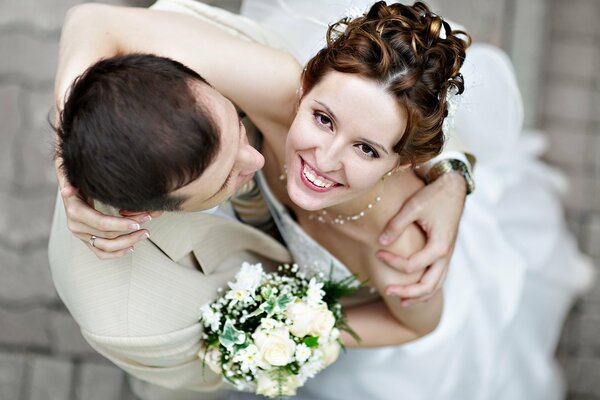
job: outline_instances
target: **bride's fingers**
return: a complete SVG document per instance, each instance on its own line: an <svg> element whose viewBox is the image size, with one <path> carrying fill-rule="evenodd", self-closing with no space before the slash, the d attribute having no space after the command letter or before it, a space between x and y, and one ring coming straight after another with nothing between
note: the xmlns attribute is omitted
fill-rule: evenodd
<svg viewBox="0 0 600 400"><path fill-rule="evenodd" d="M97 237L102 237L106 239L113 239L118 237L124 234L123 232L109 231L108 232L96 230L85 224L77 222L69 221L68 223L69 229L76 237L84 241L89 239L93 235ZM138 230L133 232L139 232Z"/></svg>
<svg viewBox="0 0 600 400"><path fill-rule="evenodd" d="M82 240L91 251L95 254L98 259L103 260L114 259L119 258L126 254L133 252L133 248L129 248L122 250L118 252L106 252L96 247L92 246L88 241Z"/></svg>
<svg viewBox="0 0 600 400"><path fill-rule="evenodd" d="M94 248L104 253L121 254L134 247L134 245L143 240L149 238L149 234L146 230L142 230L129 234L120 236L113 239L108 239L100 237L97 237L93 240L88 240L88 243Z"/></svg>
<svg viewBox="0 0 600 400"><path fill-rule="evenodd" d="M60 193L63 198L63 199L67 199L71 197L76 195L78 192L77 188L69 184L66 184L61 188Z"/></svg>
<svg viewBox="0 0 600 400"><path fill-rule="evenodd" d="M113 232L119 232L121 233L140 229L140 223L132 219L119 217L108 216L97 211L88 205L80 199L71 198L69 202L65 202L65 206L70 230L74 233L75 224L78 223L89 227L97 232L103 232L103 234L95 236L105 236L104 233Z"/></svg>

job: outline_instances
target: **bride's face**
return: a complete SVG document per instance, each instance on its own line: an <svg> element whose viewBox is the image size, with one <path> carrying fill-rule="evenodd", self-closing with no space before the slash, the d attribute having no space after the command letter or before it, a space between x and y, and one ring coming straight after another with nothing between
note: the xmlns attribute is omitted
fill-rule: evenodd
<svg viewBox="0 0 600 400"><path fill-rule="evenodd" d="M406 112L391 95L386 92L375 82L353 74L346 74L334 71L329 73L303 98L289 132L286 145L287 187L291 200L300 207L307 210L318 210L359 198L372 192L382 176L399 165L399 155L392 149L400 140L405 129L407 118Z"/></svg>

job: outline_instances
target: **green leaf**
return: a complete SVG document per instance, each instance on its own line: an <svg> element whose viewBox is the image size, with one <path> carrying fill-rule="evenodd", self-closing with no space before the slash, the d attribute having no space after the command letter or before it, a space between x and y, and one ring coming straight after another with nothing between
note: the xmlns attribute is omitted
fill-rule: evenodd
<svg viewBox="0 0 600 400"><path fill-rule="evenodd" d="M245 343L246 339L246 334L242 331L236 329L233 322L230 319L226 320L224 328L222 333L219 337L219 342L226 348L231 351L235 345L241 345Z"/></svg>
<svg viewBox="0 0 600 400"><path fill-rule="evenodd" d="M269 287L262 287L260 291L261 296L265 299L269 299L270 298L272 293L272 289Z"/></svg>
<svg viewBox="0 0 600 400"><path fill-rule="evenodd" d="M318 346L318 339L320 338L313 336L306 336L305 338L304 336L303 343L306 344L309 348L313 348Z"/></svg>
<svg viewBox="0 0 600 400"><path fill-rule="evenodd" d="M284 310L287 305L292 301L292 298L287 294L283 294L277 298L276 305L276 307L280 310Z"/></svg>
<svg viewBox="0 0 600 400"><path fill-rule="evenodd" d="M274 312L276 308L277 303L277 299L275 296L271 296L268 300L260 305L259 308L260 309L266 313L270 317Z"/></svg>

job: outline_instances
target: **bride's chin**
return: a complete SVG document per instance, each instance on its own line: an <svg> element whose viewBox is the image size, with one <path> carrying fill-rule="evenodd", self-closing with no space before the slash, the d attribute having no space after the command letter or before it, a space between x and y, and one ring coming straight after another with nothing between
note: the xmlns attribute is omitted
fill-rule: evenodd
<svg viewBox="0 0 600 400"><path fill-rule="evenodd" d="M315 199L310 196L308 196L296 187L292 185L288 185L288 194L291 201L298 207L307 211L315 211L323 209L323 205L319 204L322 202L316 202Z"/></svg>

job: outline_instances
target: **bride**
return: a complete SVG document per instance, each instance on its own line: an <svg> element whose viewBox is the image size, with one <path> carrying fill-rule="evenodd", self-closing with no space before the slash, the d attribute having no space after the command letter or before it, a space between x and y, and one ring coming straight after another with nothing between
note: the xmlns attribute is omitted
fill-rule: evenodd
<svg viewBox="0 0 600 400"><path fill-rule="evenodd" d="M561 326L573 298L587 283L590 267L577 251L571 237L566 232L556 194L556 173L536 160L540 143L530 138L519 138L522 111L513 73L504 55L486 46L472 48L462 70L467 86L465 103L471 110L455 116L455 122L480 158L477 170L478 188L467 203L445 289L442 319L435 332L404 346L351 350L301 390L298 399L384 399L402 396L412 399L539 399L560 398L564 388L552 356ZM366 16L354 18L339 35L333 28L330 46L310 62L304 73L296 120L279 130L262 120L276 111L288 112L281 104L254 104L239 93L231 96L266 135L263 150L267 162L262 182L272 209L286 242L299 260L333 262L339 274L350 271L366 278L377 261L369 256L379 230L400 205L394 203L399 196L405 199L423 183L406 167L436 154L440 149L446 92L453 86L462 87L457 74L461 58L460 39L446 29L444 38L416 37L439 51L445 62L434 63L432 81L416 81L427 92L414 104L399 101L371 80L356 75L367 62L368 56L379 51L393 58L392 42L411 51L413 34L395 23L399 9L378 4ZM165 29L147 51L169 42L171 55L193 47L194 40L177 41L177 29L182 21L169 15L151 17L123 11L103 14L107 20L121 21L112 25L111 37L119 42L119 48L140 50L140 43L129 45L128 27L150 32L159 25ZM428 124L409 118L411 106L424 108L431 93L434 97L429 115L438 115ZM367 58L352 63L356 48L365 45ZM427 14L429 23L423 31L431 34L440 18ZM429 132L433 134L408 151L411 139ZM413 226L404 237L419 242L419 231ZM235 68L220 64L224 76L229 79ZM218 49L234 51L228 39ZM389 14L389 22L379 25L374 22ZM285 170L287 193L279 177ZM378 332L383 341L394 332ZM291 122L291 116L285 114L279 120ZM216 87L224 83L208 78ZM202 43L202 34L191 37Z"/></svg>

